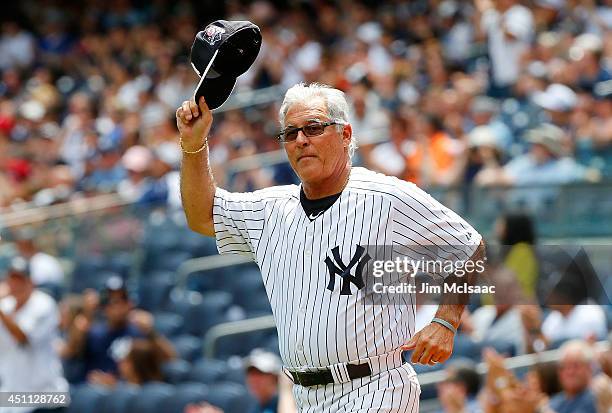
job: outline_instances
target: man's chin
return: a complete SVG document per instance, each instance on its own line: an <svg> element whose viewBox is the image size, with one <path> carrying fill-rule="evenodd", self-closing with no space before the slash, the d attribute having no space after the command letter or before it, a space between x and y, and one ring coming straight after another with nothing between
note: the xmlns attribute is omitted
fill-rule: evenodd
<svg viewBox="0 0 612 413"><path fill-rule="evenodd" d="M311 160L304 162L300 161L296 170L296 172L302 182L311 182L319 180L321 176L322 172L322 166L318 162L314 162Z"/></svg>

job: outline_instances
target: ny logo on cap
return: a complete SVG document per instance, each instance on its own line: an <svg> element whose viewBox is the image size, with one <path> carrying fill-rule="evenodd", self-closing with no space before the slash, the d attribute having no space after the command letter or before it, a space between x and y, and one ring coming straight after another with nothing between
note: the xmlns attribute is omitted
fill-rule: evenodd
<svg viewBox="0 0 612 413"><path fill-rule="evenodd" d="M329 271L329 282L327 286L328 290L333 291L335 287L335 275L339 275L342 279L341 295L351 295L350 283L354 284L358 289L362 289L364 285L362 273L365 266L371 258L363 246L357 245L356 251L349 263L348 266L344 264L340 256L339 246L334 247L332 250L333 260L327 256L325 260ZM355 274L353 277L350 272L356 265Z"/></svg>
<svg viewBox="0 0 612 413"><path fill-rule="evenodd" d="M221 40L221 36L227 31L225 29L215 25L210 25L204 29L204 38L211 46L218 41Z"/></svg>

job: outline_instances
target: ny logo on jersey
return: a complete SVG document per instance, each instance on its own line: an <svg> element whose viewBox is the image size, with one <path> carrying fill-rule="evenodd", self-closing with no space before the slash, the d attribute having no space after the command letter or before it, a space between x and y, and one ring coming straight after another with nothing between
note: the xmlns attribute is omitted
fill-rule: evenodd
<svg viewBox="0 0 612 413"><path fill-rule="evenodd" d="M357 249L350 261L348 265L345 265L340 257L339 246L334 247L332 250L333 260L327 256L325 260L329 271L329 282L327 286L328 290L333 291L335 287L335 276L338 275L342 278L342 285L340 293L342 295L351 295L350 283L354 284L358 289L362 289L364 285L362 274L365 266L371 258L363 246L357 245ZM353 277L350 272L356 265L355 274Z"/></svg>

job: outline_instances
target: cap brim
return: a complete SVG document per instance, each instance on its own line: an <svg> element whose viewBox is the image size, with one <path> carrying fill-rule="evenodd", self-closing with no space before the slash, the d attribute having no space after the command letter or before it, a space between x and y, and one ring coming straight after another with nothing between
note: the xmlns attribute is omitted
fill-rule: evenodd
<svg viewBox="0 0 612 413"><path fill-rule="evenodd" d="M199 102L200 97L203 96L210 110L218 108L228 99L236 83L236 78L223 76L213 79L203 76L200 80L195 92L194 97L195 102Z"/></svg>

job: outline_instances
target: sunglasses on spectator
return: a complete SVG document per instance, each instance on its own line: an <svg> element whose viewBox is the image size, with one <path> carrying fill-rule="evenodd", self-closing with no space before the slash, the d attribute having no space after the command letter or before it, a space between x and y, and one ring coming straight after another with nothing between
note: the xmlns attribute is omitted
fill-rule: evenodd
<svg viewBox="0 0 612 413"><path fill-rule="evenodd" d="M307 137L313 137L318 136L324 133L326 127L333 125L338 125L343 123L335 122L313 122L299 128L297 127L289 127L280 132L276 137L279 141L284 143L289 142L296 140L300 131Z"/></svg>

